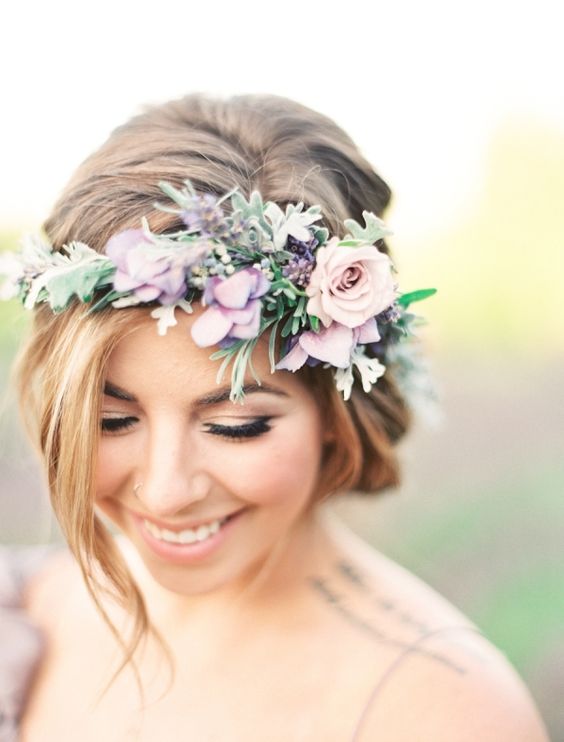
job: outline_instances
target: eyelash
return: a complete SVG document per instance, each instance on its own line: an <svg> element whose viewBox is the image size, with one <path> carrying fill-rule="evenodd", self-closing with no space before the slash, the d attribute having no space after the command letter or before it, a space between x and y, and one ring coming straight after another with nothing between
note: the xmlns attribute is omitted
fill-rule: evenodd
<svg viewBox="0 0 564 742"><path fill-rule="evenodd" d="M214 435L218 435L233 440L242 440L257 437L266 433L271 430L270 421L271 417L259 417L249 423L243 425L227 426L219 425L211 423L205 423L208 428L206 432Z"/></svg>
<svg viewBox="0 0 564 742"><path fill-rule="evenodd" d="M125 417L123 418L103 418L100 425L102 432L111 433L119 432L127 429L133 426L138 419L134 417Z"/></svg>
<svg viewBox="0 0 564 742"><path fill-rule="evenodd" d="M207 428L206 432L210 434L219 436L233 440L242 440L257 437L266 433L271 430L270 421L271 417L259 417L249 423L241 425L229 426L218 425L213 423L206 423ZM105 418L101 420L101 431L107 433L117 433L125 430L131 427L137 422L137 418L133 417L125 417L123 418Z"/></svg>

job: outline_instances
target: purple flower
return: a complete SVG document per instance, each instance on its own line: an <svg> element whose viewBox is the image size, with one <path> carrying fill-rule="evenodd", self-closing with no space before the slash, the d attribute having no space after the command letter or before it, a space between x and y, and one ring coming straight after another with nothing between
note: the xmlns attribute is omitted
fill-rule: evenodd
<svg viewBox="0 0 564 742"><path fill-rule="evenodd" d="M291 281L298 287L303 288L309 284L311 274L315 263L314 250L318 243L317 239L313 238L307 242L300 241L289 234L285 249L295 255L283 269L283 275Z"/></svg>
<svg viewBox="0 0 564 742"><path fill-rule="evenodd" d="M235 245L247 226L247 221L240 212L234 216L227 217L217 199L213 194L206 193L192 196L185 207L180 213L181 218L191 233L199 232L201 236L218 240L230 245Z"/></svg>
<svg viewBox="0 0 564 742"><path fill-rule="evenodd" d="M207 236L212 236L221 228L225 218L223 211L217 203L217 199L211 193L203 193L205 194L193 196L189 205L179 214L190 231L197 231Z"/></svg>
<svg viewBox="0 0 564 742"><path fill-rule="evenodd" d="M276 369L283 369L295 372L312 358L339 368L346 368L350 366L352 353L358 344L362 344L376 342L379 338L378 330L375 319L372 318L359 327L353 329L334 321L328 328L322 327L320 332L306 331L297 336L297 341L280 362L276 365Z"/></svg>
<svg viewBox="0 0 564 742"><path fill-rule="evenodd" d="M268 291L270 284L262 272L254 268L246 268L232 274L229 278L215 276L207 281L201 303L209 308L193 323L191 331L192 337L199 347L206 347L217 344L226 338L233 339L251 339L257 336L260 328L261 306L260 298Z"/></svg>
<svg viewBox="0 0 564 742"><path fill-rule="evenodd" d="M156 300L165 305L173 304L186 295L186 271L187 263L185 255L179 251L177 259L169 254L163 254L144 233L142 229L129 229L119 233L108 240L104 252L118 267L113 279L114 289L119 292L131 292L140 302L148 302Z"/></svg>

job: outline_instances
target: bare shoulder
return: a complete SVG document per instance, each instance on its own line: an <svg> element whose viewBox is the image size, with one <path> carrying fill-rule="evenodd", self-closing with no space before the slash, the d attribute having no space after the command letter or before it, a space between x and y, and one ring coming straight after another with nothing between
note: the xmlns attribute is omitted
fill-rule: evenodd
<svg viewBox="0 0 564 742"><path fill-rule="evenodd" d="M381 738L383 728L390 742L418 739L431 739L435 742L546 742L548 738L530 695L523 682L501 651L491 644L471 621L437 592L413 574L375 550L338 521L330 517L327 524L336 547L331 583L326 577L325 587L333 592L333 602L341 600L341 614L363 629L365 635L373 634L375 649L370 652L374 662L365 662L364 678L373 677L355 740L361 741Z"/></svg>
<svg viewBox="0 0 564 742"><path fill-rule="evenodd" d="M432 739L437 742L548 742L548 737L541 719L523 682L505 658L483 638L437 632L420 645L426 652L447 657L460 670L448 673L447 668L422 662L421 657L412 656L397 664L378 687L375 696L367 708L361 739L375 738L384 721L389 731L389 740L412 740L415 729L422 739Z"/></svg>

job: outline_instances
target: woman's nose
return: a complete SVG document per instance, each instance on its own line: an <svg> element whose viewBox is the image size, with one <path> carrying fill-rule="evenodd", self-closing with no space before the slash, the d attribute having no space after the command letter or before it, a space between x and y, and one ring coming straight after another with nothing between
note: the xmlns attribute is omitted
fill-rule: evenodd
<svg viewBox="0 0 564 742"><path fill-rule="evenodd" d="M187 437L174 436L168 435L155 435L141 465L134 483L137 497L146 509L148 514L164 517L174 515L185 509L189 509L196 502L206 498L211 489L212 482L210 476L199 463L201 458Z"/></svg>

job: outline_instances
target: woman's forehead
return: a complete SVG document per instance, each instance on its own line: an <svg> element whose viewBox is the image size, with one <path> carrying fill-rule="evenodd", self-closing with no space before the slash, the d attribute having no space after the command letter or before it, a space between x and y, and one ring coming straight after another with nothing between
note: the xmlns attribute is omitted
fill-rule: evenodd
<svg viewBox="0 0 564 742"><path fill-rule="evenodd" d="M155 393L176 396L184 396L192 398L211 397L229 383L231 368L227 369L222 384L218 383L218 361L210 359L210 348L199 348L190 334L192 324L204 310L199 304L194 306L193 314L177 313L177 325L169 327L165 335L158 334L156 321L149 316L119 341L108 358L105 375L108 382L135 397ZM260 382L275 394L288 395L305 394L305 388L295 375L287 371L271 372L268 344L264 338L260 338L253 352L253 367ZM249 387L257 386L256 380L248 370L246 380Z"/></svg>

